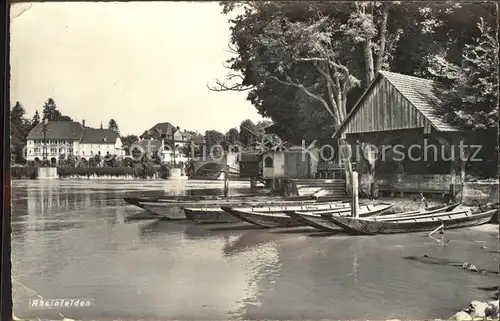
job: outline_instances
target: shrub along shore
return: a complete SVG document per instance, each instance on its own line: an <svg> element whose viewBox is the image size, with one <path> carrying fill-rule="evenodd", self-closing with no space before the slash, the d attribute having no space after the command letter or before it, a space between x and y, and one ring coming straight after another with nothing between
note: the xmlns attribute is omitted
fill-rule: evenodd
<svg viewBox="0 0 500 321"><path fill-rule="evenodd" d="M155 178L166 179L170 177L170 166L164 165L158 165L146 164L132 167L57 167L57 173L60 178L79 178L102 177L113 177L120 178L131 177L141 179L151 179ZM38 166L17 166L11 168L11 179L38 179Z"/></svg>

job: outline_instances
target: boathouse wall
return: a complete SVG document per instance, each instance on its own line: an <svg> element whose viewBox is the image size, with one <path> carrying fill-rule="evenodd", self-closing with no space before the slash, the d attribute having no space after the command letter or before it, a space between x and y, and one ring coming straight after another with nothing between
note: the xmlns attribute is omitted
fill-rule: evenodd
<svg viewBox="0 0 500 321"><path fill-rule="evenodd" d="M277 150L272 150L265 152L261 155L263 172L263 179L284 178L291 178L295 179L300 178L314 178L317 170L318 160L318 152L317 148L309 150L308 152L301 149Z"/></svg>

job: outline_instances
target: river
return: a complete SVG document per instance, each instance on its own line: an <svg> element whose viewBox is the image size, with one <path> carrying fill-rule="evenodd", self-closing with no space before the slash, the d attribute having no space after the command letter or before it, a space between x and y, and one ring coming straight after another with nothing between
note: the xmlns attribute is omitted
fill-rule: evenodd
<svg viewBox="0 0 500 321"><path fill-rule="evenodd" d="M12 184L12 266L14 311L17 317L62 319L58 313L72 319L147 319L180 320L274 319L281 320L316 319L381 319L392 318L409 319L446 318L468 305L472 299L489 300L493 292L485 290L498 283L498 224L444 232L441 243L420 234L359 237L321 234L306 228L287 230L229 229L216 231L184 222L128 221L127 217L142 211L122 201L125 195L162 195L183 194L187 191L205 189L207 193L221 193L222 182L182 181L41 181L15 180ZM93 307L34 309L28 304L37 294L47 299L84 298L93 299ZM429 260L409 259L413 257L422 258L424 254L451 262L446 264L429 264ZM472 262L483 272L477 273L464 270L460 265L463 261ZM230 192L235 193L245 190L242 183L234 183Z"/></svg>

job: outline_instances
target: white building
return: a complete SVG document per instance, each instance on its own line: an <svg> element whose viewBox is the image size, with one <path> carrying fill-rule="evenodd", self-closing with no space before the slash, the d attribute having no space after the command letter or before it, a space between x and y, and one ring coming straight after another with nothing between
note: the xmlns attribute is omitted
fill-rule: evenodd
<svg viewBox="0 0 500 321"><path fill-rule="evenodd" d="M141 141L138 142L141 147L148 151L147 146L153 151L161 150L160 151L162 162L167 163L174 163L185 162L189 159L189 155L185 155L184 151L185 151L184 147L189 144L189 135L184 132L178 127L175 126L168 122L164 122L157 124L150 129L144 132L141 136ZM159 146L157 146L159 142Z"/></svg>
<svg viewBox="0 0 500 321"><path fill-rule="evenodd" d="M85 161L87 161L96 155L104 156L109 155L114 155L120 157L124 156L124 152L121 140L118 134L111 130L102 128L98 129L85 126L84 119L81 124L73 121L48 121L46 125L40 123L30 131L27 137L27 144L25 153L27 161L39 161L43 160L44 154L44 145L45 139L47 144L46 148L47 158L51 163L56 163L59 159L64 158L68 155L73 155Z"/></svg>

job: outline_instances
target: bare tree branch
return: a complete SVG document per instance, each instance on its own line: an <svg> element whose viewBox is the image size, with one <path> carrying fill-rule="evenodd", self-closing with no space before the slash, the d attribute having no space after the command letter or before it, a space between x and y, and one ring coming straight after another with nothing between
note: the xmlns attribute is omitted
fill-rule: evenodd
<svg viewBox="0 0 500 321"><path fill-rule="evenodd" d="M284 85L288 86L292 86L296 88L300 89L307 95L312 98L321 102L329 114L335 119L335 115L326 101L321 96L314 94L307 89L303 84L297 83L292 82L289 76L287 76L288 81L284 81L274 76L271 76L270 78Z"/></svg>
<svg viewBox="0 0 500 321"><path fill-rule="evenodd" d="M215 85L215 86L206 85L209 90L217 92L230 91L235 91L239 92L251 90L252 89L256 87L254 85L246 86L242 84L227 85L219 80L217 79L216 78ZM238 76L242 78L242 77L238 75L234 75L231 77L238 77Z"/></svg>

